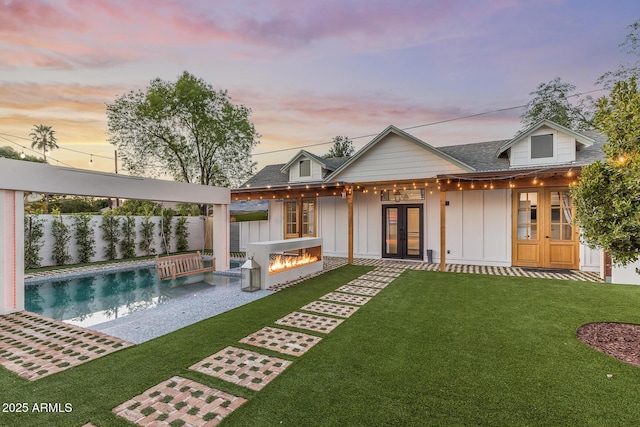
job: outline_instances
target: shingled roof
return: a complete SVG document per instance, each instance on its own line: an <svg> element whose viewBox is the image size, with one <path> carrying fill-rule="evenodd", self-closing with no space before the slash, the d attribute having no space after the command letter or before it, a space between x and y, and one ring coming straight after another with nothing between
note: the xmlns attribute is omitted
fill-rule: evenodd
<svg viewBox="0 0 640 427"><path fill-rule="evenodd" d="M495 156L498 151L512 140L497 140L483 142L437 147L433 147L446 155L474 168L476 173L487 172L495 172L511 170L509 158ZM248 188L286 187L289 183L288 173L282 172L282 168L287 164L267 165L244 184L240 188ZM595 131L579 132L595 142L588 146L581 145L576 153L576 160L564 166L583 166L605 158L602 147L606 140L605 136ZM329 170L336 170L353 158L350 157L343 157L339 158L320 158L327 165ZM553 165L554 168L563 165ZM534 167L539 169L540 165ZM526 169L532 167L522 167Z"/></svg>

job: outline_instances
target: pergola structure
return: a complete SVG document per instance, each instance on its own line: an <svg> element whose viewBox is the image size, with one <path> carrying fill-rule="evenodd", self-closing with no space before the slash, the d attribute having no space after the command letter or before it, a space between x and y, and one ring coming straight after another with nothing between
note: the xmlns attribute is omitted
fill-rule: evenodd
<svg viewBox="0 0 640 427"><path fill-rule="evenodd" d="M213 212L215 236L213 248L216 256L216 264L221 269L229 269L229 213L230 193L228 189L132 176L60 167L50 165L0 158L0 252L0 315L24 310L24 193L28 192L121 198L130 199L207 204L213 205Z"/></svg>

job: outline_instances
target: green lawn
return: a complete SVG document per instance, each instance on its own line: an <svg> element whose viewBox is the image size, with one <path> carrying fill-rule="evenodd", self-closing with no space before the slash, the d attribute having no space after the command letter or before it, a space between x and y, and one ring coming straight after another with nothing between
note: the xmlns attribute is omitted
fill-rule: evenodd
<svg viewBox="0 0 640 427"><path fill-rule="evenodd" d="M369 270L365 267L348 266L325 274L245 306L165 336L32 383L0 370L0 393L3 402L72 402L74 412L63 414L36 414L14 415L0 412L0 425L43 425L78 426L90 420L101 427L131 425L110 414L110 409L175 374L248 398L248 402L224 421L222 426L361 426L488 425L594 426L637 425L640 418L640 369L590 349L575 338L575 330L582 324L595 321L640 322L640 291L639 287L549 280L431 272L407 271L301 358L285 357L295 362L263 391L255 392L187 370L188 366L229 345L237 345L238 340Z"/></svg>

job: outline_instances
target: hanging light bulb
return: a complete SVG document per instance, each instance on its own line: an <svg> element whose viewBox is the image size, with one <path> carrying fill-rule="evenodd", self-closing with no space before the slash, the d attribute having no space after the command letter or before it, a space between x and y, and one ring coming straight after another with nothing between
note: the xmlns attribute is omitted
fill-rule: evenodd
<svg viewBox="0 0 640 427"><path fill-rule="evenodd" d="M23 159L27 156L25 154L23 150L20 154L20 158Z"/></svg>
<svg viewBox="0 0 640 427"><path fill-rule="evenodd" d="M90 157L90 161L89 164L92 165L93 165L93 157L91 153Z"/></svg>
<svg viewBox="0 0 640 427"><path fill-rule="evenodd" d="M476 188L475 187L473 180L470 187L472 188L470 189L472 189Z"/></svg>
<svg viewBox="0 0 640 427"><path fill-rule="evenodd" d="M539 182L538 181L537 175L536 175L533 180L533 184L535 185Z"/></svg>

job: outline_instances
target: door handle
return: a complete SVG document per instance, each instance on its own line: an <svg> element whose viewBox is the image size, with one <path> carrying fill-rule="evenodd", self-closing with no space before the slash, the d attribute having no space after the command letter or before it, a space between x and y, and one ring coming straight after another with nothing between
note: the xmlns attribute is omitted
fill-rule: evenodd
<svg viewBox="0 0 640 427"><path fill-rule="evenodd" d="M549 239L551 237L549 236L545 236L545 238Z"/></svg>

